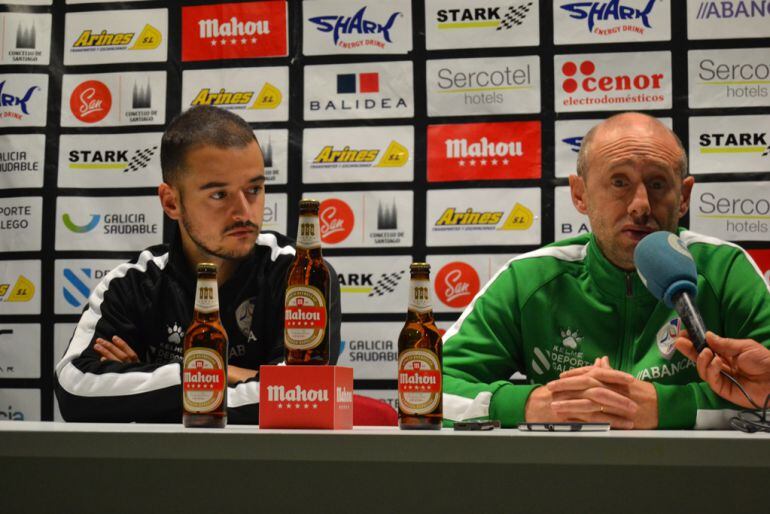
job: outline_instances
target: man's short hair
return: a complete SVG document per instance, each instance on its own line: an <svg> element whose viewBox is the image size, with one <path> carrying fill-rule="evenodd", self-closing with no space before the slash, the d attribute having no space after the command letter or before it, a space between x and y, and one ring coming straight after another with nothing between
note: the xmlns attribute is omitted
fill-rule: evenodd
<svg viewBox="0 0 770 514"><path fill-rule="evenodd" d="M160 157L163 181L169 184L174 184L183 172L187 153L198 146L209 145L219 148L242 148L257 141L252 128L240 117L226 110L216 107L203 105L193 107L175 117L169 124L162 137Z"/></svg>
<svg viewBox="0 0 770 514"><path fill-rule="evenodd" d="M577 175L585 178L588 170L588 164L590 152L590 147L596 134L600 128L619 122L616 118L630 113L620 113L610 117L591 128L585 136L582 141L577 160ZM689 175L687 153L680 138L670 129L656 118L642 113L635 113L649 118L650 122L658 124L672 135L680 151L681 155L677 167L683 180Z"/></svg>

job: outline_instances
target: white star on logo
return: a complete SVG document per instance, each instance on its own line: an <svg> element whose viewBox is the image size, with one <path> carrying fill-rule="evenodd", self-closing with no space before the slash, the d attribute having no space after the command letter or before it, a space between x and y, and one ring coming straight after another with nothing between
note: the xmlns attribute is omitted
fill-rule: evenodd
<svg viewBox="0 0 770 514"><path fill-rule="evenodd" d="M283 407L283 405L279 403L278 406L279 409L282 409Z"/></svg>
<svg viewBox="0 0 770 514"><path fill-rule="evenodd" d="M228 42L224 39L223 39L220 41L221 45L226 45L227 43Z"/></svg>
<svg viewBox="0 0 770 514"><path fill-rule="evenodd" d="M235 39L232 39L230 40L232 45L237 44L237 40Z"/></svg>
<svg viewBox="0 0 770 514"><path fill-rule="evenodd" d="M507 158L502 160L503 164L503 165L507 165L509 164L509 160Z"/></svg>
<svg viewBox="0 0 770 514"><path fill-rule="evenodd" d="M216 46L217 44L217 40L212 40L211 43L212 46Z"/></svg>
<svg viewBox="0 0 770 514"><path fill-rule="evenodd" d="M291 407L292 407L290 403L287 403L286 407L287 409L291 409Z"/></svg>
<svg viewBox="0 0 770 514"><path fill-rule="evenodd" d="M241 40L241 44L246 44L247 40L246 38L242 38Z"/></svg>
<svg viewBox="0 0 770 514"><path fill-rule="evenodd" d="M459 166L465 166L465 161L463 160L461 160L458 162Z"/></svg>
<svg viewBox="0 0 770 514"><path fill-rule="evenodd" d="M308 404L304 404L304 408L307 409L309 408L309 405Z"/></svg>
<svg viewBox="0 0 770 514"><path fill-rule="evenodd" d="M476 161L475 160L471 160L470 163L471 166L475 166L476 165Z"/></svg>
<svg viewBox="0 0 770 514"><path fill-rule="evenodd" d="M313 404L312 408L315 409L317 409L318 405L317 404Z"/></svg>
<svg viewBox="0 0 770 514"><path fill-rule="evenodd" d="M481 161L481 165L484 166L486 166L487 162L485 159L482 159Z"/></svg>
<svg viewBox="0 0 770 514"><path fill-rule="evenodd" d="M492 161L492 165L496 165L498 164L498 160L497 159L493 159Z"/></svg>
<svg viewBox="0 0 770 514"><path fill-rule="evenodd" d="M253 37L251 39L251 43L254 44L256 44L257 40L257 38Z"/></svg>

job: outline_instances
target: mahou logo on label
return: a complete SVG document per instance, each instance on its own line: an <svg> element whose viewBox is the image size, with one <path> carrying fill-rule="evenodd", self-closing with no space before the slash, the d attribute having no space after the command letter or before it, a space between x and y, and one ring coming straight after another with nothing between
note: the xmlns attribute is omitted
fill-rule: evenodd
<svg viewBox="0 0 770 514"><path fill-rule="evenodd" d="M531 122L518 122L438 125L428 126L428 154L427 173L429 182L468 180L524 179L541 178L541 122Z"/></svg>
<svg viewBox="0 0 770 514"><path fill-rule="evenodd" d="M83 82L74 89L70 97L70 108L73 115L79 120L85 123L95 123L105 118L110 111L112 104L112 96L108 87L103 83L97 80L88 80Z"/></svg>
<svg viewBox="0 0 770 514"><path fill-rule="evenodd" d="M185 354L183 368L183 401L185 410L189 412L204 413L216 410L221 404L224 398L226 387L224 363L219 353L212 349L199 347L188 350Z"/></svg>
<svg viewBox="0 0 770 514"><path fill-rule="evenodd" d="M436 296L441 302L450 307L457 308L466 307L479 291L480 287L480 281L479 276L475 269L466 263L459 261L455 261L446 265L438 271L434 284Z"/></svg>
<svg viewBox="0 0 770 514"><path fill-rule="evenodd" d="M401 352L399 359L399 374L398 378L399 404L401 411L407 414L426 414L432 412L438 405L441 400L442 389L441 366L437 356L430 350L414 348Z"/></svg>
<svg viewBox="0 0 770 514"><path fill-rule="evenodd" d="M667 109L671 107L671 52L647 52L642 53L587 54L581 55L560 55L554 57L555 89L555 108L557 112L647 109Z"/></svg>
<svg viewBox="0 0 770 514"><path fill-rule="evenodd" d="M262 1L254 2L182 7L182 61L195 61L219 59L231 59L286 56L288 52L287 25L287 1Z"/></svg>
<svg viewBox="0 0 770 514"><path fill-rule="evenodd" d="M353 229L355 222L355 216L349 205L341 200L332 198L322 201L319 210L319 218L321 233L321 238L324 243L331 244L335 244L343 241L349 236Z"/></svg>
<svg viewBox="0 0 770 514"><path fill-rule="evenodd" d="M327 315L325 298L321 291L312 286L291 286L287 288L285 302L285 344L287 348L294 350L308 350L317 347L322 341L325 335L326 321Z"/></svg>

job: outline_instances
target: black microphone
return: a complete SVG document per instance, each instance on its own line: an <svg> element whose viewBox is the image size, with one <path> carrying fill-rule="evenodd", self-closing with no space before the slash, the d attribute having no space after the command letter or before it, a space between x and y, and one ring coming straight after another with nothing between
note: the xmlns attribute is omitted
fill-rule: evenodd
<svg viewBox="0 0 770 514"><path fill-rule="evenodd" d="M706 346L706 328L699 312L693 301L697 294L697 270L692 256L683 242L674 233L659 231L644 237L634 250L634 262L640 278L652 295L677 312L688 330L689 335L698 353Z"/></svg>

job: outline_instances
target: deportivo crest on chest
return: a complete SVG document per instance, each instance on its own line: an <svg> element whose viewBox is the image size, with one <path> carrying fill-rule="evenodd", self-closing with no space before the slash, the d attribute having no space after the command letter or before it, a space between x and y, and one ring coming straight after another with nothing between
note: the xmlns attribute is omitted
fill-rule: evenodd
<svg viewBox="0 0 770 514"><path fill-rule="evenodd" d="M674 317L663 324L657 333L656 337L656 341L658 349L661 354L665 359L670 360L675 352L675 348L674 343L678 334L682 329L682 324L679 317Z"/></svg>

